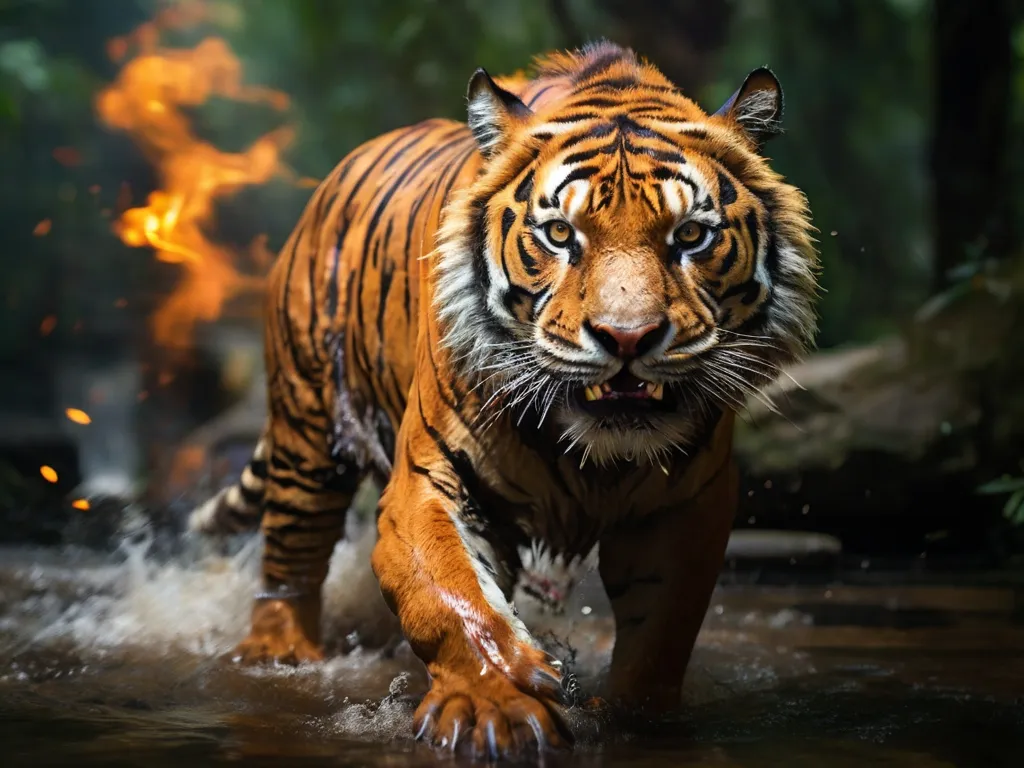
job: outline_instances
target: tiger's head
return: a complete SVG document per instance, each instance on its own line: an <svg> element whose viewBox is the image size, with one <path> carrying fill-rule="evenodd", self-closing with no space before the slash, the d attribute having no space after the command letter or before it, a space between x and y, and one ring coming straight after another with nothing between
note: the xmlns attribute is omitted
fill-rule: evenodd
<svg viewBox="0 0 1024 768"><path fill-rule="evenodd" d="M724 408L737 409L813 343L817 260L805 197L773 171L761 153L765 141L780 130L783 92L768 69L755 70L722 108L710 116L678 91L655 67L639 62L632 53L605 42L571 54L558 54L540 61L537 79L504 87L479 69L469 84L468 123L485 161L478 179L447 206L439 235L434 305L458 372L481 385L484 402L481 416L530 411L557 424L564 450L578 450L597 461L650 458L688 447L708 414Z"/></svg>

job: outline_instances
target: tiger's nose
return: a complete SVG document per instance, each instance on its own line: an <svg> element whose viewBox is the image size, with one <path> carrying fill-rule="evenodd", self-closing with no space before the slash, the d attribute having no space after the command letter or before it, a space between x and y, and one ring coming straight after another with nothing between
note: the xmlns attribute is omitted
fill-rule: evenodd
<svg viewBox="0 0 1024 768"><path fill-rule="evenodd" d="M623 360L629 360L646 354L664 337L669 325L667 319L662 321L631 327L623 327L608 323L596 323L592 324L588 321L585 325L588 332L611 354Z"/></svg>

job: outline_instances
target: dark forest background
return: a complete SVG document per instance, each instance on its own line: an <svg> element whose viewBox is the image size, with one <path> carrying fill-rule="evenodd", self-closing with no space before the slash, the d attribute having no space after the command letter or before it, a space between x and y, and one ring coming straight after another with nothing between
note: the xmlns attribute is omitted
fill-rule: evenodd
<svg viewBox="0 0 1024 768"><path fill-rule="evenodd" d="M283 158L296 177L321 178L353 146L383 131L430 116L462 117L466 81L478 65L499 73L521 69L538 53L604 36L633 47L713 111L755 66L770 65L785 87L785 135L768 146L776 167L808 193L823 259L820 354L782 397L785 419L753 410L740 431L746 494L738 524L835 533L850 552L919 558L925 553L1005 568L1019 565L1024 517L1024 322L1024 185L1024 4L1018 0L413 0L366 3L326 0L209 0L203 22L166 33L164 44L187 47L212 34L225 39L242 63L245 81L287 93L286 111L216 98L190 113L198 132L218 147L241 149L278 124L297 130ZM126 247L111 229L120 210L143 202L160 178L131 138L100 123L95 94L115 79L123 63L110 60L108 40L127 34L171 4L148 0L0 0L0 517L10 522L1 538L58 544L81 513L68 500L126 494L164 507L189 496L180 477L181 445L202 445L202 464L226 445L202 426L252 395L259 381L258 302L244 296L227 306L220 322L200 325L187 354L155 346L148 320L181 277L181 267L158 262L143 248ZM214 237L240 254L260 234L273 250L283 242L310 193L309 186L278 178L232 195L218 209ZM91 413L91 425L69 423L64 410L74 405ZM57 484L39 477L44 463L59 471ZM258 274L261 266L249 260L238 267Z"/></svg>

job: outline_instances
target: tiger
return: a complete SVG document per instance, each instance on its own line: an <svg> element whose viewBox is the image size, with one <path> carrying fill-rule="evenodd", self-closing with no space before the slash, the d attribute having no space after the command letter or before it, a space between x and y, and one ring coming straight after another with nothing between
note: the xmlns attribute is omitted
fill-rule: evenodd
<svg viewBox="0 0 1024 768"><path fill-rule="evenodd" d="M531 634L509 597L526 560L580 564L596 550L597 570L614 612L615 641L601 699L628 712L659 712L679 706L686 668L719 574L739 499L731 437L737 412L815 344L819 264L807 197L769 165L764 145L782 130L783 88L769 68L754 69L717 112L707 113L633 50L603 41L539 56L527 72L498 78L479 68L468 83L466 123L435 118L383 134L350 152L316 189L268 275L264 328L269 418L241 480L194 511L189 524L196 532L263 530L262 585L254 601L250 632L232 654L241 663L321 660L321 587L355 490L366 477L382 485L371 565L386 603L428 674L429 688L414 712L412 735L434 747L495 759L572 747L565 669Z"/></svg>

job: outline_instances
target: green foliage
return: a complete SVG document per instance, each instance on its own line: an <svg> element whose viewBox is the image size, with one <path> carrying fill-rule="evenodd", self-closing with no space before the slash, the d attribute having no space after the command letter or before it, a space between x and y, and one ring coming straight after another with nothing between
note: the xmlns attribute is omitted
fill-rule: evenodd
<svg viewBox="0 0 1024 768"><path fill-rule="evenodd" d="M516 0L498 3L487 0L396 0L386 3L351 3L326 0L228 0L237 6L243 24L226 35L241 56L250 79L291 93L302 132L294 161L303 172L323 176L346 152L375 135L429 117L463 118L465 89L472 72L481 65L498 74L524 68L535 55L563 43L544 3Z"/></svg>
<svg viewBox="0 0 1024 768"><path fill-rule="evenodd" d="M849 340L866 340L908 314L923 297L930 272L929 204L926 159L931 103L928 92L930 43L928 0L853 3L840 0L749 0L735 5L734 31L724 52L719 78L708 87L708 103L722 102L750 68L768 63L780 78L785 94L784 134L766 149L780 171L807 193L820 235L824 294L819 344L826 347Z"/></svg>
<svg viewBox="0 0 1024 768"><path fill-rule="evenodd" d="M1000 495L1009 494L1003 509L1003 514L1013 525L1024 525L1024 477L1016 477L1004 476L981 486L976 490L980 494Z"/></svg>

